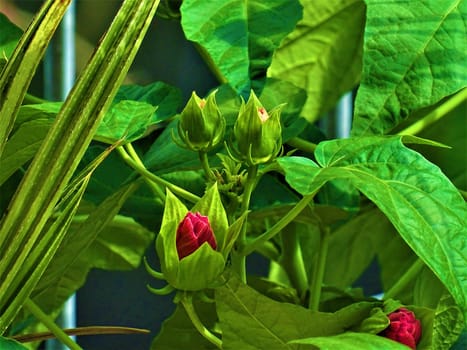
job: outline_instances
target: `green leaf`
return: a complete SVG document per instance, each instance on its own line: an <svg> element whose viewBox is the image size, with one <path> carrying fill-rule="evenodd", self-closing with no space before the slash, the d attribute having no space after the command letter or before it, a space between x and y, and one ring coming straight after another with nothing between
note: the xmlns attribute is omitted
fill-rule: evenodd
<svg viewBox="0 0 467 350"><path fill-rule="evenodd" d="M4 183L9 177L35 155L47 133L50 128L51 123L43 119L33 120L22 124L14 134L9 139L5 146L4 151L0 159L0 185Z"/></svg>
<svg viewBox="0 0 467 350"><path fill-rule="evenodd" d="M94 137L95 140L111 144L123 139L127 142L135 141L145 135L151 123L152 117L157 108L147 103L128 100L124 100L110 106L111 107L105 115L98 128Z"/></svg>
<svg viewBox="0 0 467 350"><path fill-rule="evenodd" d="M132 218L119 215L116 215L111 222L106 225L98 235L92 244L85 251L86 260L90 263L93 268L109 270L130 270L135 269L140 265L142 256L153 238L155 234L136 222Z"/></svg>
<svg viewBox="0 0 467 350"><path fill-rule="evenodd" d="M270 64L273 52L280 44L282 40L295 26L302 15L302 10L298 0L271 0L267 2L259 0L225 0L219 1L185 0L181 7L182 18L181 23L186 36L190 40L200 44L208 53L212 60L226 80L238 91L244 93L249 93L252 80L264 77L267 69Z"/></svg>
<svg viewBox="0 0 467 350"><path fill-rule="evenodd" d="M288 81L305 90L308 98L301 114L305 118L311 123L335 105L340 96L354 87L360 79L363 38L363 31L365 16L365 3L361 0L301 0L304 10L303 18L298 24L294 31L288 35L274 55L271 66L268 71L268 76Z"/></svg>
<svg viewBox="0 0 467 350"><path fill-rule="evenodd" d="M286 180L292 187L303 195L313 193L328 181L338 178L348 180L381 209L414 252L430 267L451 293L465 314L467 310L465 268L467 261L466 242L467 236L466 207L465 203L457 190L439 169L417 153L403 146L401 137L363 137L324 142L318 145L315 155L320 167L309 159L298 157L281 158L277 160L286 173Z"/></svg>
<svg viewBox="0 0 467 350"><path fill-rule="evenodd" d="M6 58L10 57L20 38L22 34L22 30L15 25L11 22L9 20L4 14L0 13L0 58Z"/></svg>
<svg viewBox="0 0 467 350"><path fill-rule="evenodd" d="M467 71L464 64L467 60L467 52L465 48L465 34L467 3L461 0L432 1L428 0L415 1L403 1L367 0L367 22L365 31L362 81L356 98L354 123L352 132L354 136L386 133L392 129L413 111L431 105L465 87L467 80Z"/></svg>
<svg viewBox="0 0 467 350"><path fill-rule="evenodd" d="M144 86L134 85L124 85L120 87L114 99L114 103L115 103L125 100L130 100L144 102L157 107L157 109L154 114L151 121L152 124L157 124L176 114L176 112L182 101L180 89L164 83L162 82L155 82Z"/></svg>
<svg viewBox="0 0 467 350"><path fill-rule="evenodd" d="M136 268L139 264L146 248L154 235L136 223L132 219L115 215L120 209L126 199L135 189L135 184L123 188L107 199L87 216L76 216L75 221L82 222L78 224L74 223L66 237L40 281L34 293L34 298L44 311L49 312L59 308L66 300L72 294L82 285L89 270L94 267L110 270L126 270Z"/></svg>
<svg viewBox="0 0 467 350"><path fill-rule="evenodd" d="M318 337L296 340L290 343L297 344L308 344L317 346L321 350L333 350L337 349L342 350L407 350L406 346L383 337L366 333L359 333L347 332L345 333L328 337Z"/></svg>
<svg viewBox="0 0 467 350"><path fill-rule="evenodd" d="M361 213L337 228L331 235L329 243L330 248L327 255L324 281L327 285L331 285L340 288L346 288L355 282L373 260L377 252L385 247L388 241L388 237L394 229L390 223L378 209L374 209Z"/></svg>
<svg viewBox="0 0 467 350"><path fill-rule="evenodd" d="M297 345L288 344L290 340L316 336L328 336L344 332L344 330L357 325L367 317L370 311L377 304L369 302L358 303L333 313L313 312L297 305L279 302L269 299L236 279L232 277L226 284L216 290L215 294L217 309L223 336L223 349L228 350L235 349L254 350L298 349Z"/></svg>
<svg viewBox="0 0 467 350"><path fill-rule="evenodd" d="M467 149L467 130L465 126L466 121L467 101L463 103L444 117L438 122L429 126L422 131L418 136L438 141L450 146L452 149L440 148L415 147L421 153L429 160L440 167L456 186L467 191L467 172L465 166L467 163L467 152L463 151Z"/></svg>
<svg viewBox="0 0 467 350"><path fill-rule="evenodd" d="M464 318L460 309L456 305L454 300L449 294L445 294L441 299L435 311L435 317L433 323L433 349L451 349L452 345L456 342L465 327Z"/></svg>
<svg viewBox="0 0 467 350"><path fill-rule="evenodd" d="M306 126L307 122L304 118L300 117L300 113L305 103L307 97L305 91L286 81L276 79L268 78L261 93L258 98L266 109L269 111L277 106L286 103L281 112L282 139L284 143L293 137L298 136Z"/></svg>
<svg viewBox="0 0 467 350"><path fill-rule="evenodd" d="M177 349L210 350L217 350L217 347L209 342L195 329L184 308L181 304L178 304L174 313L164 321L160 332L153 341L151 345L151 350L173 350ZM195 303L196 310L203 324L209 328L213 327L216 319L214 304L199 303Z"/></svg>
<svg viewBox="0 0 467 350"><path fill-rule="evenodd" d="M27 348L20 343L12 339L7 338L0 336L0 349L5 350L26 350L29 348Z"/></svg>

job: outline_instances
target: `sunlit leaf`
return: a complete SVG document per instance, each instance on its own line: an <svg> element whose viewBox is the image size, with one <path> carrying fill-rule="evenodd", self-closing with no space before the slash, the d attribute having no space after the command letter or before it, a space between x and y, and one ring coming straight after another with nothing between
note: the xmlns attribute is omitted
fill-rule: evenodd
<svg viewBox="0 0 467 350"><path fill-rule="evenodd" d="M271 60L273 52L280 44L282 40L293 28L302 15L301 6L297 0L270 0L266 3L260 0L221 0L217 1L185 0L181 7L183 29L187 38L199 44L206 49L215 64L226 79L237 91L248 94L252 80L264 77Z"/></svg>
<svg viewBox="0 0 467 350"><path fill-rule="evenodd" d="M349 181L378 206L391 222L405 241L420 258L430 267L451 293L465 314L467 310L465 268L467 261L467 206L458 191L440 170L416 152L403 146L401 137L364 137L322 142L314 152L319 165L308 159L299 157L280 158L278 161L286 173L286 181L301 194L310 194L322 187L324 183L333 179L345 179Z"/></svg>
<svg viewBox="0 0 467 350"><path fill-rule="evenodd" d="M467 60L466 39L467 2L460 0L430 1L367 0L367 22L365 31L362 81L355 102L355 115L352 135L386 134L413 111L420 108L429 106L454 93L467 85L467 71L464 64Z"/></svg>
<svg viewBox="0 0 467 350"><path fill-rule="evenodd" d="M301 115L309 121L314 121L326 111L333 107L341 95L354 87L359 80L361 72L361 64L363 33L365 14L365 3L361 0L302 0L304 11L303 19L299 23L293 32L288 35L274 55L271 66L268 71L268 76L282 79L290 82L303 89L307 92L307 100Z"/></svg>

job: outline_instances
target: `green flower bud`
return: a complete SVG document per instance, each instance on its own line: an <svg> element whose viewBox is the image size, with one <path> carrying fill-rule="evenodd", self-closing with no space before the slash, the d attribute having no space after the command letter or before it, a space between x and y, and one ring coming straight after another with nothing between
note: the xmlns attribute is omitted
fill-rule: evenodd
<svg viewBox="0 0 467 350"><path fill-rule="evenodd" d="M159 257L163 276L172 287L180 290L195 291L214 287L219 284L219 277L223 273L228 254L240 232L245 216L241 217L229 227L226 213L222 204L216 183L206 193L196 205L189 211L182 202L168 190L167 194L161 229L156 241L156 250Z"/></svg>
<svg viewBox="0 0 467 350"><path fill-rule="evenodd" d="M252 90L250 96L246 104L243 102L236 122L234 126L234 133L237 144L237 148L236 156L245 161L250 165L254 165L268 162L272 160L277 156L281 149L282 145L280 115L282 105L276 107L268 113L258 99Z"/></svg>
<svg viewBox="0 0 467 350"><path fill-rule="evenodd" d="M199 98L194 91L191 97L187 103L180 116L180 120L178 126L178 134L185 145L190 149L194 151L200 151L207 152L223 141L225 126L225 120L218 107L215 100L215 96L216 90L208 96L206 100Z"/></svg>

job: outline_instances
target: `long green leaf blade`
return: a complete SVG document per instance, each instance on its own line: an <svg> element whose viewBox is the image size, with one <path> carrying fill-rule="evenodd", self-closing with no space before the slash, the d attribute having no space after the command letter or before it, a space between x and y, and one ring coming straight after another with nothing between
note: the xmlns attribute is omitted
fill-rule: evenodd
<svg viewBox="0 0 467 350"><path fill-rule="evenodd" d="M48 0L44 4L38 14L22 37L11 58L6 65L0 72L0 155L2 154L4 146L15 121L16 115L37 67L53 34L58 26L71 0Z"/></svg>

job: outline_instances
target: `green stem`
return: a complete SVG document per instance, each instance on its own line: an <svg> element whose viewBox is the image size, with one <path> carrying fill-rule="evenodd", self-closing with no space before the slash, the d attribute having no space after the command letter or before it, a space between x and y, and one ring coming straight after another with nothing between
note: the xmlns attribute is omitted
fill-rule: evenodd
<svg viewBox="0 0 467 350"><path fill-rule="evenodd" d="M315 267L313 276L312 281L310 287L310 295L309 306L310 310L315 311L319 311L319 305L321 297L321 293L326 263L327 255L329 247L329 242L330 232L329 228L325 227L321 229L321 233L320 248L318 254L318 261Z"/></svg>
<svg viewBox="0 0 467 350"><path fill-rule="evenodd" d="M222 341L216 336L206 328L199 318L197 313L192 302L192 296L190 295L184 294L180 300L188 315L193 324L200 334L207 340L217 347L217 348L222 349Z"/></svg>
<svg viewBox="0 0 467 350"><path fill-rule="evenodd" d="M465 88L458 92L437 108L418 121L398 133L398 135L415 135L419 133L423 130L428 126L434 123L444 117L449 112L459 105L467 99L467 88Z"/></svg>
<svg viewBox="0 0 467 350"><path fill-rule="evenodd" d="M121 147L117 147L117 150L122 158L126 163L140 174L146 179L159 185L164 186L168 188L173 192L183 198L195 204L201 198L192 193L165 180L150 172L144 167L142 167L136 163L128 153Z"/></svg>
<svg viewBox="0 0 467 350"><path fill-rule="evenodd" d="M257 181L258 166L256 165L249 166L247 178L245 184L244 191L242 196L241 215L248 212L252 193ZM246 255L240 251L234 250L232 253L232 267L234 271L236 271L240 278L243 283L246 283ZM246 240L247 222L246 218L243 225L239 236L237 242L240 247L244 246Z"/></svg>
<svg viewBox="0 0 467 350"><path fill-rule="evenodd" d="M248 255L255 251L260 246L280 232L302 212L309 204L313 200L315 193L309 194L311 195L306 195L284 216L274 225L272 227L249 243L243 246L242 251L243 255Z"/></svg>
<svg viewBox="0 0 467 350"><path fill-rule="evenodd" d="M210 55L203 46L200 45L196 43L194 43L196 49L208 67L220 84L224 84L228 83L228 81L219 69L212 59Z"/></svg>
<svg viewBox="0 0 467 350"><path fill-rule="evenodd" d="M56 325L53 319L48 315L43 312L31 299L27 299L24 304L24 307L28 309L34 316L38 320L42 323L54 334L56 338L70 349L73 350L84 350L80 346L71 339L60 327Z"/></svg>
<svg viewBox="0 0 467 350"><path fill-rule="evenodd" d="M317 146L317 145L311 142L305 140L298 137L295 137L286 142L288 143L287 144L302 151L313 154L314 153Z"/></svg>
<svg viewBox="0 0 467 350"><path fill-rule="evenodd" d="M281 265L285 270L293 287L296 289L300 298L304 297L308 287L308 280L300 245L299 236L296 230L293 229L288 232L281 232L282 248Z"/></svg>
<svg viewBox="0 0 467 350"><path fill-rule="evenodd" d="M146 169L145 165L144 164L133 147L131 143L127 143L124 147L128 154L133 160L140 168ZM146 182L156 195L157 195L163 202L165 198L165 194L164 192L160 187L160 186L152 181L147 181L146 179Z"/></svg>
<svg viewBox="0 0 467 350"><path fill-rule="evenodd" d="M206 152L200 151L199 152L199 158L203 169L208 180L212 181L216 181L216 179L210 167L208 157Z"/></svg>
<svg viewBox="0 0 467 350"><path fill-rule="evenodd" d="M384 298L389 299L393 298L399 294L406 286L413 282L420 272L424 266L424 262L419 258L412 264L412 265L396 282L388 291L384 293Z"/></svg>

